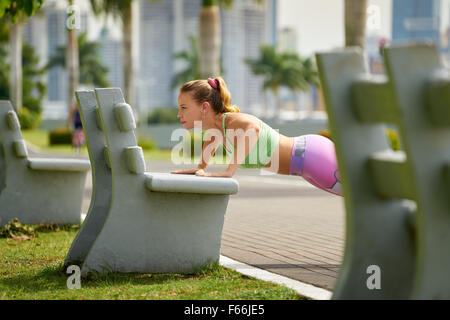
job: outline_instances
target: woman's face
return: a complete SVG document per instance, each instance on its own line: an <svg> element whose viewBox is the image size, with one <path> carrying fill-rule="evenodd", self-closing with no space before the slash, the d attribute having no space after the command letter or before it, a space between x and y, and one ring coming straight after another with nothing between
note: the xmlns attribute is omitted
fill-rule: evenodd
<svg viewBox="0 0 450 320"><path fill-rule="evenodd" d="M183 126L184 129L189 130L194 128L194 121L202 121L202 105L197 103L192 97L192 95L190 92L180 93L178 100L178 106L179 110L177 116L180 120L180 122Z"/></svg>

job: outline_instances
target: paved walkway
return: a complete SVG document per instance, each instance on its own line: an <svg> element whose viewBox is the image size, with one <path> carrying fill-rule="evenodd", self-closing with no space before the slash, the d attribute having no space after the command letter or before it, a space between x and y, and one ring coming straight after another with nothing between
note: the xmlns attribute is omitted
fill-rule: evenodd
<svg viewBox="0 0 450 320"><path fill-rule="evenodd" d="M343 203L341 198L311 187L300 184L298 176L293 179L255 177L237 176L240 186L239 193L231 197L225 221L222 244L222 254L242 262L307 283L330 290L333 289L342 259L344 244L344 231L345 225Z"/></svg>
<svg viewBox="0 0 450 320"><path fill-rule="evenodd" d="M278 175L260 175L260 171L255 169L239 170L234 177L240 184L238 194L231 196L225 218L221 249L221 254L232 259L281 275L329 290L333 289L342 260L344 243L345 220L343 199L313 187L299 177ZM160 161L147 161L147 171L166 172L194 167L191 165L176 165ZM87 180L83 205L83 213L88 211L92 189L90 175ZM215 171L224 168L211 166L208 170Z"/></svg>

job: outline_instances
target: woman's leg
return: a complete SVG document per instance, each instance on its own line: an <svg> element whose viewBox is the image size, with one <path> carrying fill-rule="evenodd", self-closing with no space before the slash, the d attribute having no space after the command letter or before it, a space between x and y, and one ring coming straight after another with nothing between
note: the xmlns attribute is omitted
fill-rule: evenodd
<svg viewBox="0 0 450 320"><path fill-rule="evenodd" d="M295 137L290 166L290 174L295 175L301 175L307 181L317 187L328 192L342 196L342 187L339 178L339 174L334 145L332 141L325 137L313 134Z"/></svg>

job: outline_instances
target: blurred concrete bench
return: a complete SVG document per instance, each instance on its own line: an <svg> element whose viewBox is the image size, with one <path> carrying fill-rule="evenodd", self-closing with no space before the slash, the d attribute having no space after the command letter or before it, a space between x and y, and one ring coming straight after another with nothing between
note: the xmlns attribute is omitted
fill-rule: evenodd
<svg viewBox="0 0 450 320"><path fill-rule="evenodd" d="M438 80L436 75L444 72L440 64L438 50L430 45L410 45L387 48L384 53L387 76L369 74L362 52L355 47L316 55L332 134L335 145L344 189L346 212L346 244L343 264L333 294L333 299L397 299L420 298L433 299L450 297L450 279L447 274L450 267L450 186L445 179L445 171L450 161L450 83L448 78ZM385 133L386 124L394 124L399 128L404 150L395 152L390 150ZM377 290L368 285L373 265L380 269L381 287Z"/></svg>
<svg viewBox="0 0 450 320"><path fill-rule="evenodd" d="M387 48L384 54L387 70L394 93L399 119L398 123L402 137L405 142L405 151L407 158L411 159L410 165L415 188L411 188L413 197L418 207L413 222L415 241L415 278L411 297L418 299L450 299L450 185L446 175L450 166L450 70L443 67L439 49L431 43L425 44L405 45Z"/></svg>
<svg viewBox="0 0 450 320"><path fill-rule="evenodd" d="M230 195L238 192L238 184L236 180L228 178L213 178L184 175L145 172L146 168L142 149L137 146L134 130L136 125L131 107L125 103L120 88L95 89L98 111L95 117L105 136L106 146L105 158L111 169L112 177L112 197L106 218L89 249L83 250L88 254L77 260L83 275L94 272L190 273L209 262L218 262L224 217ZM84 224L77 237L78 241L88 234L88 227L94 221L88 217L99 212L92 205ZM88 101L93 101L92 93L77 92L82 112L84 104L89 105ZM97 132L93 125L85 127L88 141L90 141L92 132ZM73 256L70 251L65 266L78 259L68 259ZM94 190L101 188L96 178ZM97 154L102 153L101 148L97 148ZM98 167L94 162L93 171ZM85 99L81 95L91 95Z"/></svg>
<svg viewBox="0 0 450 320"><path fill-rule="evenodd" d="M82 201L85 183L86 175L90 168L90 161L79 159L29 158L27 148L22 136L17 115L9 101L0 101L0 139L2 147L1 160L4 172L0 174L0 179L3 174L3 189L0 194L0 225L4 225L14 218L18 218L22 223L33 224L45 223L66 224L75 224L80 222Z"/></svg>

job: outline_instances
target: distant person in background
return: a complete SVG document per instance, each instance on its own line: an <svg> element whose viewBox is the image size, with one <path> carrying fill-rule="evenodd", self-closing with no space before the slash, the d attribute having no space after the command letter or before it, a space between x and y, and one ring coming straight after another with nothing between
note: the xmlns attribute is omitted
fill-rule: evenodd
<svg viewBox="0 0 450 320"><path fill-rule="evenodd" d="M72 133L72 146L75 150L78 155L80 152L81 147L85 144L85 138L82 123L80 114L76 104L71 108L67 122L67 126L72 127L73 132Z"/></svg>

